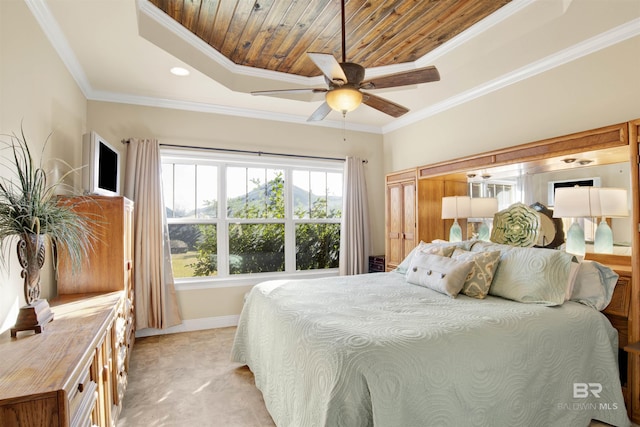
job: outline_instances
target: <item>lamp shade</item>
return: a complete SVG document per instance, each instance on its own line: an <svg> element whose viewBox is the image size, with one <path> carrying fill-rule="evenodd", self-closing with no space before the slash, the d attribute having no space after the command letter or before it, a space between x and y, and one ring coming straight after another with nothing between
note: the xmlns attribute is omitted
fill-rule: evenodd
<svg viewBox="0 0 640 427"><path fill-rule="evenodd" d="M553 215L554 218L565 218L594 217L601 216L601 209L599 193L599 189L595 187L563 187L555 189L555 203Z"/></svg>
<svg viewBox="0 0 640 427"><path fill-rule="evenodd" d="M627 193L627 190L622 188L599 188L599 194L601 210L601 216L606 217L624 217L629 216Z"/></svg>
<svg viewBox="0 0 640 427"><path fill-rule="evenodd" d="M328 105L334 110L344 113L353 111L361 104L363 97L362 93L357 89L350 87L342 87L331 90L326 93L325 99Z"/></svg>
<svg viewBox="0 0 640 427"><path fill-rule="evenodd" d="M471 215L471 198L467 196L449 196L442 198L442 219L446 219L469 218Z"/></svg>
<svg viewBox="0 0 640 427"><path fill-rule="evenodd" d="M475 198L471 198L471 210L470 217L475 218L492 218L498 210L498 198Z"/></svg>

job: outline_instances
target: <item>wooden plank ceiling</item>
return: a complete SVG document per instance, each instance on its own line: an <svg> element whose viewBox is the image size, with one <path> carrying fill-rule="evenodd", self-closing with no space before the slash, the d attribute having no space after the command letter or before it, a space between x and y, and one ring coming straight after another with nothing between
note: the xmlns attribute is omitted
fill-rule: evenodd
<svg viewBox="0 0 640 427"><path fill-rule="evenodd" d="M321 74L305 53L310 52L332 53L340 62L342 57L340 0L149 0L155 5L236 64L305 76L316 76ZM446 42L506 4L512 0L347 0L345 5L346 27L346 59L368 68L414 61Z"/></svg>

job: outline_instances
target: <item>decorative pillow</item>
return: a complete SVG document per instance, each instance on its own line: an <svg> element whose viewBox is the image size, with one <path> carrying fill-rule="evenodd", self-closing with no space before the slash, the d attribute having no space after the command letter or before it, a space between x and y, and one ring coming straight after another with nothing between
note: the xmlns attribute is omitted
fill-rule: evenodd
<svg viewBox="0 0 640 427"><path fill-rule="evenodd" d="M610 302L619 276L612 269L594 261L583 261L579 267L574 285L572 294L570 299L594 308L599 311L605 309Z"/></svg>
<svg viewBox="0 0 640 427"><path fill-rule="evenodd" d="M395 271L402 274L406 274L412 259L416 252L420 252L448 257L452 254L456 247L463 242L451 243L448 242L444 243L426 243L421 241L405 258L398 266Z"/></svg>
<svg viewBox="0 0 640 427"><path fill-rule="evenodd" d="M455 298L461 290L466 279L473 265L473 261L462 261L446 257L421 252L417 252L413 257L409 268L406 274L406 280L410 283L426 287L449 296Z"/></svg>
<svg viewBox="0 0 640 427"><path fill-rule="evenodd" d="M484 299L488 293L501 255L500 251L484 252L470 252L459 249L455 249L451 257L454 259L462 261L472 261L473 265L470 272L463 285L461 292L470 297Z"/></svg>
<svg viewBox="0 0 640 427"><path fill-rule="evenodd" d="M514 247L502 255L491 286L489 294L525 303L533 303L551 306L563 304L569 282L571 255L565 252L551 249Z"/></svg>
<svg viewBox="0 0 640 427"><path fill-rule="evenodd" d="M565 294L565 301L570 300L574 287L577 276L581 263L581 259L574 255L572 255L571 260L570 266L570 270L568 284Z"/></svg>
<svg viewBox="0 0 640 427"><path fill-rule="evenodd" d="M536 244L541 230L540 214L534 209L528 206L518 202L513 204L506 209L495 213L490 239L494 242L521 247L530 247Z"/></svg>
<svg viewBox="0 0 640 427"><path fill-rule="evenodd" d="M510 250L514 249L514 246L503 244L478 240L478 241L474 242L469 250L473 252L500 251L501 255L503 255Z"/></svg>

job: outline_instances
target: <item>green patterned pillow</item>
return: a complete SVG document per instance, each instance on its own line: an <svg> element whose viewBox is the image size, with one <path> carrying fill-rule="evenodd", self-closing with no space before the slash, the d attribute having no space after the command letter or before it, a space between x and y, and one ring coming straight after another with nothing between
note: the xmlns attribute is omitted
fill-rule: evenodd
<svg viewBox="0 0 640 427"><path fill-rule="evenodd" d="M472 252L456 249L453 253L451 257L461 261L473 261L473 266L466 279L461 292L470 297L481 299L485 298L489 292L494 275L499 263L501 254L500 251L484 252Z"/></svg>
<svg viewBox="0 0 640 427"><path fill-rule="evenodd" d="M551 306L564 304L570 273L571 255L565 252L551 249L515 247L502 255L491 286L489 294L525 303L533 303Z"/></svg>

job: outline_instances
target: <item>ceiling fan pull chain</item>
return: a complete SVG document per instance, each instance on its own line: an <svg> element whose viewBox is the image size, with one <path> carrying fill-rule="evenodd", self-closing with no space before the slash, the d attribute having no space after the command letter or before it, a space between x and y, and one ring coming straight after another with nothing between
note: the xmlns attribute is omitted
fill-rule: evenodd
<svg viewBox="0 0 640 427"><path fill-rule="evenodd" d="M343 122L342 130L343 136L343 142L345 142L347 141L346 136L346 112L343 112L342 114L343 118L342 122Z"/></svg>

